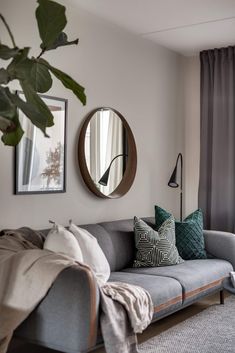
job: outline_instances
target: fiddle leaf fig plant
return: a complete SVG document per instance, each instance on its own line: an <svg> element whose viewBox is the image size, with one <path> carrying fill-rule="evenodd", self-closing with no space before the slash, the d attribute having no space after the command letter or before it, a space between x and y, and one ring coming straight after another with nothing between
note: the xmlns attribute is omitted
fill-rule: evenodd
<svg viewBox="0 0 235 353"><path fill-rule="evenodd" d="M66 15L65 13L66 9L63 5L51 0L37 0L38 6L35 13L39 32L41 40L40 51L37 57L29 57L30 47L19 48L16 44L12 33L4 17L0 13L0 18L9 34L12 44L12 48L0 42L0 59L11 62L4 68L0 68L0 130L2 133L1 141L6 145L14 146L18 144L24 133L19 118L19 110L37 127L41 130L46 137L49 137L46 131L48 127L54 126L53 116L50 110L38 94L47 92L52 86L54 77L61 81L65 88L71 90L84 106L86 103L85 89L67 74L52 65L42 57L44 53L50 50L55 50L60 47L71 45L78 44L78 39L69 41L64 29L67 23ZM9 83L14 80L18 80L24 94L26 100L22 100L15 92L10 90Z"/></svg>

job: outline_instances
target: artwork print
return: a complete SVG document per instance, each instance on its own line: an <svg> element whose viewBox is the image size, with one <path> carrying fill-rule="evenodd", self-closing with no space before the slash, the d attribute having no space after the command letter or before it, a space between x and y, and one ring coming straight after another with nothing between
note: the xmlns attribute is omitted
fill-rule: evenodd
<svg viewBox="0 0 235 353"><path fill-rule="evenodd" d="M55 193L61 192L65 192L66 188L66 182L65 178L66 174L66 122L67 100L63 99L41 95L41 97L48 106L54 117L54 126L47 129L47 133L50 137L49 138L45 137L41 131L31 123L29 119L19 110L19 116L24 132L25 132L19 144L17 145L15 153L15 194ZM23 93L19 92L19 96L23 99L25 99Z"/></svg>

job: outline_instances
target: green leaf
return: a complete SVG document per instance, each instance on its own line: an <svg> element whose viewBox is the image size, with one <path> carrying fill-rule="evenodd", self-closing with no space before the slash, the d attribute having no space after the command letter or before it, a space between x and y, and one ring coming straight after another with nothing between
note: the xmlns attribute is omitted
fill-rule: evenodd
<svg viewBox="0 0 235 353"><path fill-rule="evenodd" d="M9 77L7 70L3 69L5 68L0 68L0 84L6 84L8 83L10 78Z"/></svg>
<svg viewBox="0 0 235 353"><path fill-rule="evenodd" d="M40 35L42 42L42 49L46 50L47 48L52 46L53 44L65 27L67 22L65 14L65 7L53 1L49 0L38 0L39 5L36 10L36 17L38 25Z"/></svg>
<svg viewBox="0 0 235 353"><path fill-rule="evenodd" d="M9 60L9 59L14 57L18 54L19 50L18 48L9 48L8 46L1 44L0 45L0 58L4 60Z"/></svg>
<svg viewBox="0 0 235 353"><path fill-rule="evenodd" d="M4 144L10 146L16 146L20 141L24 133L24 132L19 121L18 113L17 110L16 110L14 118L12 123L10 127L5 131L4 131L2 136L1 139Z"/></svg>
<svg viewBox="0 0 235 353"><path fill-rule="evenodd" d="M42 59L41 58L41 62L48 67L48 68L61 82L66 88L71 90L77 97L81 102L84 106L86 103L86 96L84 92L85 91L84 87L83 87L80 85L68 75L60 70L51 66L50 65L46 60Z"/></svg>
<svg viewBox="0 0 235 353"><path fill-rule="evenodd" d="M47 67L44 65L40 63L40 58L39 61L35 61L32 66L30 74L30 81L32 86L36 92L44 93L48 91L51 88L52 84L52 79L49 71Z"/></svg>
<svg viewBox="0 0 235 353"><path fill-rule="evenodd" d="M1 87L0 85L0 116L5 117L3 118L13 119L16 113L16 108L14 104L9 97L10 92L8 88L6 87Z"/></svg>
<svg viewBox="0 0 235 353"><path fill-rule="evenodd" d="M5 132L12 124L11 120L8 119L4 117L0 116L0 131Z"/></svg>
<svg viewBox="0 0 235 353"><path fill-rule="evenodd" d="M48 50L52 50L62 46L75 45L77 45L79 40L77 39L72 41L68 41L68 38L66 34L67 33L61 32L52 45L46 48L47 52ZM43 50L43 46L41 43L41 47Z"/></svg>
<svg viewBox="0 0 235 353"><path fill-rule="evenodd" d="M84 106L86 103L86 97L85 92L84 94L85 89L75 81L68 75L60 70L50 66L49 69L61 82L66 88L71 90L77 97L81 102Z"/></svg>
<svg viewBox="0 0 235 353"><path fill-rule="evenodd" d="M19 54L14 58L7 68L7 72L10 78L13 79L28 81L34 90L41 93L47 92L51 88L52 84L52 79L49 70L45 66L40 63L40 59L38 60L34 59L29 59L28 56L29 48L25 48L20 50Z"/></svg>
<svg viewBox="0 0 235 353"><path fill-rule="evenodd" d="M41 129L44 134L45 132L47 122L44 115L39 111L38 111L37 107L26 101L26 102L20 98L17 94L13 95L12 96L12 100L21 111L29 118L32 123L40 129Z"/></svg>
<svg viewBox="0 0 235 353"><path fill-rule="evenodd" d="M21 80L24 79L28 79L30 78L30 74L34 61L28 58L27 56L30 48L26 47L24 49L20 50L18 54L7 67L7 71L11 79L17 79Z"/></svg>
<svg viewBox="0 0 235 353"><path fill-rule="evenodd" d="M48 138L48 135L46 135L46 127L50 127L54 125L54 118L51 112L48 107L45 103L40 97L33 89L30 84L26 81L20 81L21 86L23 90L26 100L27 104L28 103L27 107L22 105L23 106L19 106L19 101L17 102L16 103L28 117L32 122L34 125L41 129L41 130ZM37 114L34 113L37 112Z"/></svg>

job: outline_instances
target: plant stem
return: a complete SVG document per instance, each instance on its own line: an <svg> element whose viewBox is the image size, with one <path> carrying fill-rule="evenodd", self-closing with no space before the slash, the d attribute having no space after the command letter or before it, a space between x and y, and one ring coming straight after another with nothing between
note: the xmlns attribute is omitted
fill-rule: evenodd
<svg viewBox="0 0 235 353"><path fill-rule="evenodd" d="M12 33L5 19L2 14L0 14L0 18L4 24L7 30L12 42L14 49L16 46L16 44Z"/></svg>
<svg viewBox="0 0 235 353"><path fill-rule="evenodd" d="M46 49L42 49L42 50L39 55L38 55L36 59L38 59L44 54L45 50Z"/></svg>

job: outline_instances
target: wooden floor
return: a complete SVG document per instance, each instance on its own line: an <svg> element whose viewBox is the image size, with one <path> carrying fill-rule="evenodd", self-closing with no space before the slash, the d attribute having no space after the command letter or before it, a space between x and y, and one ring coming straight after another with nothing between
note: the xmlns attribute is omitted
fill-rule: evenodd
<svg viewBox="0 0 235 353"><path fill-rule="evenodd" d="M218 304L220 299L219 298L219 294L217 294L206 298L188 307L157 322L152 324L145 330L143 334L138 335L138 342L142 343L143 342L151 338L172 327L192 316L204 310L210 306L214 304ZM8 353L56 353L57 351L52 350L40 347L35 345L22 343L20 340L13 339L13 340L9 348ZM93 351L92 353L105 353L104 347ZM229 296L225 293L225 297Z"/></svg>

